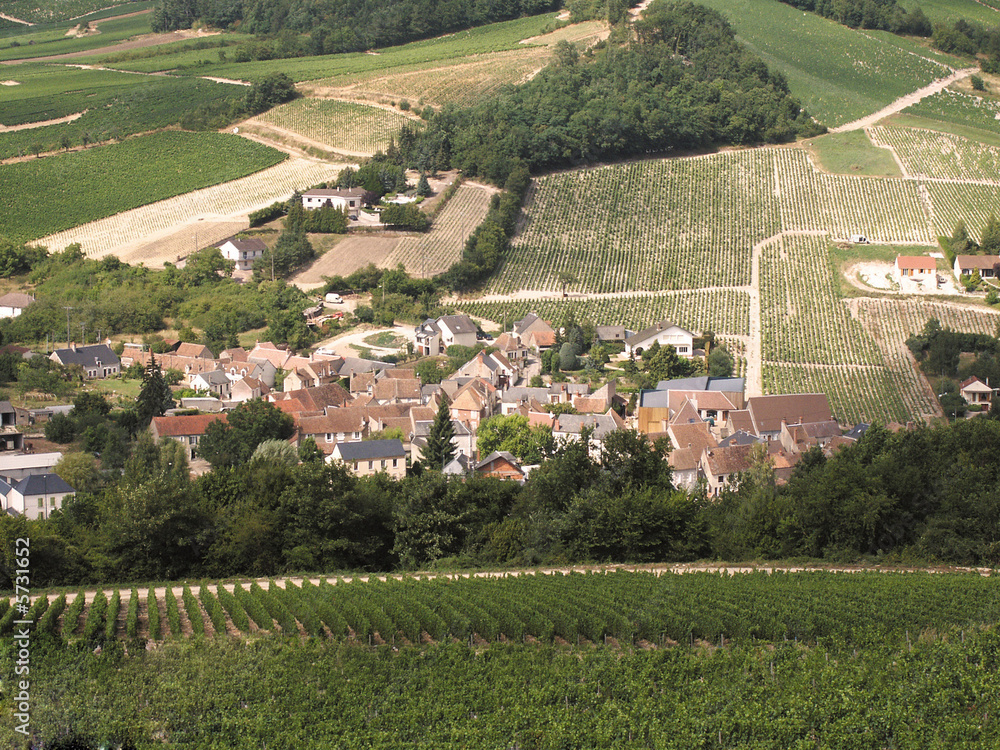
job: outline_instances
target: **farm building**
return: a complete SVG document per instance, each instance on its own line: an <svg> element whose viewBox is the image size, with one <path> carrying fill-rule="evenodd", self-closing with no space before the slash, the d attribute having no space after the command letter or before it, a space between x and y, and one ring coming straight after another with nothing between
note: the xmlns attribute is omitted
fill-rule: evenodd
<svg viewBox="0 0 1000 750"><path fill-rule="evenodd" d="M252 238L240 239L230 238L218 246L224 258L234 262L237 271L252 271L254 260L263 257L268 246L259 238Z"/></svg>
<svg viewBox="0 0 1000 750"><path fill-rule="evenodd" d="M302 194L303 207L310 210L328 207L346 210L351 218L356 218L363 201L364 190L360 188L344 189L313 189Z"/></svg>
<svg viewBox="0 0 1000 750"><path fill-rule="evenodd" d="M187 448L188 459L192 460L197 457L197 447L207 428L213 422L227 419L226 414L201 414L197 415L186 415L154 417L151 422L149 429L156 443L167 438L176 440Z"/></svg>

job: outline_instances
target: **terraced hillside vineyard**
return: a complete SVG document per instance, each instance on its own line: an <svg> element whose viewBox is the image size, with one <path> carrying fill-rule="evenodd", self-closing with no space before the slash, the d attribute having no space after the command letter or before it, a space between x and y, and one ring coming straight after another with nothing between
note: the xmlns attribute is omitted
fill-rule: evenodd
<svg viewBox="0 0 1000 750"><path fill-rule="evenodd" d="M872 141L877 145L889 147L897 154L908 176L936 180L946 180L990 183L993 187L1000 186L1000 148L990 146L952 134L906 128L876 127L869 130Z"/></svg>
<svg viewBox="0 0 1000 750"><path fill-rule="evenodd" d="M688 159L653 160L554 174L536 180L527 200L522 226L489 291L505 294L517 290L560 290L559 272L570 270L579 278L579 289L591 292L610 292L746 285L750 279L750 252L752 245L779 231L778 205L774 195L772 156L769 150L748 150Z"/></svg>
<svg viewBox="0 0 1000 750"><path fill-rule="evenodd" d="M395 268L401 263L412 274L424 277L443 272L460 259L466 240L486 216L493 192L480 186L465 184L460 186L434 220L430 230L424 235L402 238L391 253L378 264L384 268Z"/></svg>

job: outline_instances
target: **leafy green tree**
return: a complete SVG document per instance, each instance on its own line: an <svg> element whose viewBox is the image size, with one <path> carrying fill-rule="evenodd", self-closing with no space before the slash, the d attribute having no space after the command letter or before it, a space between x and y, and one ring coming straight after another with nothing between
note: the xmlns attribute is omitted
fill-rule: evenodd
<svg viewBox="0 0 1000 750"><path fill-rule="evenodd" d="M223 257L220 249L215 247L209 247L197 251L188 256L184 268L179 272L185 286L200 286L218 283L221 275L225 277L231 276L235 267L235 263Z"/></svg>
<svg viewBox="0 0 1000 750"><path fill-rule="evenodd" d="M159 364L155 359L155 355L151 353L149 363L143 372L142 383L136 402L136 407L141 427L147 426L151 421L153 417L162 416L168 410L176 406L171 389L166 382Z"/></svg>
<svg viewBox="0 0 1000 750"><path fill-rule="evenodd" d="M1000 222L995 215L991 214L982 232L980 246L980 251L988 255L996 255L1000 254Z"/></svg>
<svg viewBox="0 0 1000 750"><path fill-rule="evenodd" d="M578 361L576 352L572 343L566 341L562 346L559 352L559 369L566 371L576 370L578 367Z"/></svg>
<svg viewBox="0 0 1000 750"><path fill-rule="evenodd" d="M45 423L44 432L46 439L50 441L63 444L70 443L76 438L77 432L77 426L75 420L63 413L56 413Z"/></svg>
<svg viewBox="0 0 1000 750"><path fill-rule="evenodd" d="M294 423L290 415L283 413L272 404L260 399L250 399L226 414L228 419L215 421L209 424L199 445L199 453L216 468L222 466L238 466L248 461L258 446L267 439L287 440L294 432Z"/></svg>
<svg viewBox="0 0 1000 750"><path fill-rule="evenodd" d="M286 440L265 440L258 445L251 458L251 461L258 461L266 463L283 463L289 466L296 466L299 462L299 457L298 450Z"/></svg>
<svg viewBox="0 0 1000 750"><path fill-rule="evenodd" d="M438 410L433 421L426 445L422 453L422 463L425 468L440 470L455 457L456 448L454 442L454 427L451 422L449 399L442 392Z"/></svg>
<svg viewBox="0 0 1000 750"><path fill-rule="evenodd" d="M323 461L324 455L313 437L310 436L301 441L298 452L300 462L305 463Z"/></svg>
<svg viewBox="0 0 1000 750"><path fill-rule="evenodd" d="M610 494L616 494L629 488L634 489L654 488L661 489L671 489L672 472L667 460L669 449L669 442L662 439L651 445L646 436L630 429L620 429L607 434L602 443L600 462L604 471L603 477Z"/></svg>
<svg viewBox="0 0 1000 750"><path fill-rule="evenodd" d="M528 464L537 464L554 451L555 447L551 429L545 426L530 427L527 417L516 414L506 416L502 415L492 416L481 422L477 431L477 448L480 456L484 457L495 451L506 451L515 456L520 462Z"/></svg>
<svg viewBox="0 0 1000 750"><path fill-rule="evenodd" d="M728 377L732 376L735 365L734 359L725 347L721 346L715 346L708 355L708 374L713 377Z"/></svg>
<svg viewBox="0 0 1000 750"><path fill-rule="evenodd" d="M254 83L247 92L244 102L244 110L251 114L261 113L279 104L289 101L298 95L293 81L285 73L275 72L266 75Z"/></svg>
<svg viewBox="0 0 1000 750"><path fill-rule="evenodd" d="M54 472L65 481L79 493L93 493L101 486L101 475L92 454L79 452L71 452L63 455L54 468Z"/></svg>

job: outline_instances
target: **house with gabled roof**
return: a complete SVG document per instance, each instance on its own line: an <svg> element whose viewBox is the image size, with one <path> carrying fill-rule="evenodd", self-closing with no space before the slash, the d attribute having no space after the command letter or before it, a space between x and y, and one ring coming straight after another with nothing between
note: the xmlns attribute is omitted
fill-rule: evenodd
<svg viewBox="0 0 1000 750"><path fill-rule="evenodd" d="M211 423L218 421L226 421L228 416L224 413L212 414L184 415L153 417L149 428L155 442L159 443L162 439L174 439L186 447L189 461L197 457L197 447L206 430Z"/></svg>
<svg viewBox="0 0 1000 750"><path fill-rule="evenodd" d="M477 474L511 481L524 482L526 474L515 457L511 453L504 451L495 451L476 464L474 469Z"/></svg>
<svg viewBox="0 0 1000 750"><path fill-rule="evenodd" d="M256 398L261 398L271 391L263 382L255 378L245 377L231 383L230 394L229 400L240 403Z"/></svg>
<svg viewBox="0 0 1000 750"><path fill-rule="evenodd" d="M656 341L661 347L672 345L679 356L689 358L694 356L694 349L693 342L695 334L668 320L663 320L625 339L625 353L629 356L639 356Z"/></svg>
<svg viewBox="0 0 1000 750"><path fill-rule="evenodd" d="M212 370L201 372L190 376L189 381L190 387L196 391L212 393L222 400L229 400L231 392L232 381L223 370Z"/></svg>
<svg viewBox="0 0 1000 750"><path fill-rule="evenodd" d="M991 387L988 382L983 382L977 376L972 376L962 382L959 391L961 396L968 403L983 406L989 406L997 389Z"/></svg>
<svg viewBox="0 0 1000 750"><path fill-rule="evenodd" d="M4 512L10 515L19 515L31 519L48 518L53 511L61 509L65 498L75 494L76 490L55 473L30 475L18 480L0 476L0 495L2 499Z"/></svg>
<svg viewBox="0 0 1000 750"><path fill-rule="evenodd" d="M415 328L415 346L418 351L425 356L436 356L446 352L447 348L454 345L472 347L476 346L478 329L473 321L466 315L445 315L434 320L428 319Z"/></svg>
<svg viewBox="0 0 1000 750"><path fill-rule="evenodd" d="M82 346L71 343L69 347L64 349L57 349L50 355L50 359L64 366L77 365L81 367L86 379L104 378L118 376L120 369L120 358L105 344Z"/></svg>
<svg viewBox="0 0 1000 750"><path fill-rule="evenodd" d="M528 354L528 347L516 336L511 333L504 332L494 340L493 344L513 365L519 365L524 362Z"/></svg>
<svg viewBox="0 0 1000 750"><path fill-rule="evenodd" d="M201 344L182 342L178 346L174 353L177 356L194 358L211 359L216 359L209 348Z"/></svg>
<svg viewBox="0 0 1000 750"><path fill-rule="evenodd" d="M373 440L337 444L327 459L328 462L341 461L355 476L366 476L384 472L394 479L402 479L406 472L406 453L401 441L397 439Z"/></svg>
<svg viewBox="0 0 1000 750"><path fill-rule="evenodd" d="M240 239L234 237L226 240L217 246L225 259L234 262L236 271L252 271L255 259L263 258L268 246L258 237L251 237Z"/></svg>
<svg viewBox="0 0 1000 750"><path fill-rule="evenodd" d="M822 422L829 422L833 420L827 396L821 393L811 394L783 394L751 397L747 402L747 407L753 426L752 433L771 440L779 440L783 421L789 424L802 424Z"/></svg>
<svg viewBox="0 0 1000 750"><path fill-rule="evenodd" d="M321 451L330 456L337 444L359 442L369 434L368 417L364 407L353 406L349 407L327 409L325 413L319 416L301 416L297 422L299 441L311 436Z"/></svg>
<svg viewBox="0 0 1000 750"><path fill-rule="evenodd" d="M915 281L936 280L936 259L926 255L918 256L910 256L898 255L894 261L893 274L898 282L904 279Z"/></svg>
<svg viewBox="0 0 1000 750"><path fill-rule="evenodd" d="M992 255L957 255L955 259L953 269L956 277L960 279L964 276L972 276L977 270L981 278L997 278L1000 274L1000 256Z"/></svg>
<svg viewBox="0 0 1000 750"><path fill-rule="evenodd" d="M0 297L0 318L17 317L29 306L35 302L34 296L18 292L10 292Z"/></svg>
<svg viewBox="0 0 1000 750"><path fill-rule="evenodd" d="M365 190L361 188L333 189L323 188L315 188L301 194L303 208L310 210L322 208L334 208L346 211L349 217L356 218L362 206Z"/></svg>
<svg viewBox="0 0 1000 750"><path fill-rule="evenodd" d="M555 330L535 313L531 312L513 325L513 333L525 346L538 352L550 348L555 345L557 338Z"/></svg>
<svg viewBox="0 0 1000 750"><path fill-rule="evenodd" d="M709 496L715 497L726 487L732 484L738 475L749 470L752 465L752 456L754 445L734 445L725 447L707 448L703 451L701 461L701 470L705 478Z"/></svg>

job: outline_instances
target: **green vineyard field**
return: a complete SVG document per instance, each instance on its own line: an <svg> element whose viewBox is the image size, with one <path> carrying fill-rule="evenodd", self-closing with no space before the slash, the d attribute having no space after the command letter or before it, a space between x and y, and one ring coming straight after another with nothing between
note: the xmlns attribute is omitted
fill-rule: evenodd
<svg viewBox="0 0 1000 750"><path fill-rule="evenodd" d="M287 158L285 154L234 135L165 131L79 152L30 160L15 164L0 165L0 222L7 236L18 241L28 241L150 203L205 187L240 178L274 165ZM49 189L56 184L60 185L59 191Z"/></svg>
<svg viewBox="0 0 1000 750"><path fill-rule="evenodd" d="M99 591L84 608L76 594L62 616L39 620L37 634L64 639L105 640L135 632L150 638L149 613L154 600L163 602L166 622L162 637L249 636L264 633L329 638L371 645L379 643L418 644L427 640L581 642L602 643L612 638L621 643L795 641L839 643L858 647L901 642L909 632L914 638L924 631L974 627L993 620L1000 604L1000 588L994 579L969 574L789 573L664 573L620 572L531 574L500 577L411 578L346 582L309 581L243 585L184 587L180 596L168 590L133 606L131 590ZM0 637L10 634L16 612L11 608L0 622ZM50 604L44 595L34 603L32 612L39 618ZM52 597L52 606L66 607L66 597Z"/></svg>

